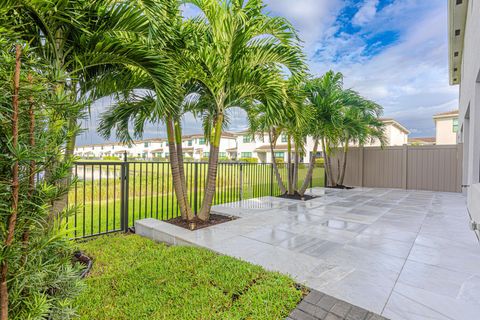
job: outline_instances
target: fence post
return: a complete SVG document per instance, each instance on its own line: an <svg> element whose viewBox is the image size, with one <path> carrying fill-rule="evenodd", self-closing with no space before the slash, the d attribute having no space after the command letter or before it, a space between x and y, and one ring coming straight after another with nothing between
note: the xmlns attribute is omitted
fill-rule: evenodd
<svg viewBox="0 0 480 320"><path fill-rule="evenodd" d="M269 171L271 172L270 177L270 194L271 196L275 195L273 193L274 174L273 163L271 163L270 166L271 170ZM275 159L272 160L275 161Z"/></svg>
<svg viewBox="0 0 480 320"><path fill-rule="evenodd" d="M129 228L128 215L129 188L128 178L129 174L128 162L126 160L126 154L125 152L124 162L121 163L121 201L120 213L121 217L121 227L122 231L127 232Z"/></svg>
<svg viewBox="0 0 480 320"><path fill-rule="evenodd" d="M408 187L408 183L407 179L408 175L408 167L407 169L408 163L408 146L409 145L405 144L403 146L403 168L402 185L403 189L407 189Z"/></svg>
<svg viewBox="0 0 480 320"><path fill-rule="evenodd" d="M240 177L239 178L239 200L242 201L243 197L243 166L241 162L239 164Z"/></svg>
<svg viewBox="0 0 480 320"><path fill-rule="evenodd" d="M194 183L193 187L194 199L194 214L197 215L198 199L198 162L195 162L194 165Z"/></svg>

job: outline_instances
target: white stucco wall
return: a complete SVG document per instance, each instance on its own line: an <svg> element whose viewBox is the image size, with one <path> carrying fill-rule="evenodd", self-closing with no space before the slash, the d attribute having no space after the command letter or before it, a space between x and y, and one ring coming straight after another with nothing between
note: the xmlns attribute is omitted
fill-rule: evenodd
<svg viewBox="0 0 480 320"><path fill-rule="evenodd" d="M465 41L462 62L460 93L460 109L459 124L462 129L461 139L464 143L465 179L466 184L479 183L480 151L480 51L480 1L470 1L467 17L465 35Z"/></svg>
<svg viewBox="0 0 480 320"><path fill-rule="evenodd" d="M472 186L471 185L480 183L480 31L480 1L469 1L467 17L465 29L464 44L461 71L460 98L459 124L460 130L460 140L464 143L463 168L463 184ZM480 223L480 208L471 208L470 212L474 215L473 219ZM470 190L474 188L466 188L465 191ZM469 194L469 197L473 196Z"/></svg>
<svg viewBox="0 0 480 320"><path fill-rule="evenodd" d="M453 124L454 119L458 119L458 117L450 118L435 118L436 136L436 145L449 145L457 143L457 133L453 129Z"/></svg>

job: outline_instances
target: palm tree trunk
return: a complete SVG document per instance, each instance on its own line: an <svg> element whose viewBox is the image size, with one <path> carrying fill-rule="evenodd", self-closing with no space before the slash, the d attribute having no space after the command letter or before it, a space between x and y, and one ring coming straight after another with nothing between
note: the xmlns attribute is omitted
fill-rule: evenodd
<svg viewBox="0 0 480 320"><path fill-rule="evenodd" d="M274 172L276 177L277 183L279 187L282 194L284 196L287 192L286 188L279 171L278 165L277 165L274 153L274 143L272 140L272 135L270 130L269 132L269 141L270 149L272 157L272 164Z"/></svg>
<svg viewBox="0 0 480 320"><path fill-rule="evenodd" d="M198 214L198 218L203 221L208 221L210 216L210 212L212 204L216 189L216 181L218 165L218 159L219 149L222 132L222 128L224 117L222 113L219 113L216 118L214 122L214 131L212 136L210 140L210 152L206 186L203 202L200 210Z"/></svg>
<svg viewBox="0 0 480 320"><path fill-rule="evenodd" d="M4 253L11 246L14 239L15 226L16 226L18 210L19 190L19 163L17 159L12 168L12 204L11 213L8 220L7 233L4 245ZM20 44L16 44L16 58L13 85L14 83L13 92L12 105L13 109L12 118L12 147L17 149L18 141L18 128L19 106L20 71L21 69L21 58L22 48ZM8 276L8 262L5 257L1 265L0 278L0 320L8 320L8 310L9 304L7 278Z"/></svg>
<svg viewBox="0 0 480 320"><path fill-rule="evenodd" d="M175 193L180 210L182 219L186 220L190 220L194 218L190 211L188 211L187 206L190 208L186 201L186 194L182 191L185 189L181 186L186 182L181 177L179 167L178 157L175 139L174 126L172 119L167 119L166 123L167 129L167 135L169 146L169 150L170 164L172 173L172 177L173 185Z"/></svg>
<svg viewBox="0 0 480 320"><path fill-rule="evenodd" d="M331 160L329 155L327 152L326 139L324 138L322 138L322 150L324 155L325 163L325 169L327 173L327 179L330 183L330 186L336 186L336 183L333 177L333 174L330 160ZM327 182L327 187L328 185L328 181Z"/></svg>
<svg viewBox="0 0 480 320"><path fill-rule="evenodd" d="M188 199L188 195L185 176L184 165L182 145L182 131L180 123L177 121L174 122L175 140L177 156L177 160L180 177L181 182L180 185L182 189L182 195L183 199L182 200L185 204L185 213L188 220L190 221L194 219L194 214L192 210ZM178 195L177 198L178 200Z"/></svg>
<svg viewBox="0 0 480 320"><path fill-rule="evenodd" d="M298 187L298 179L299 163L300 159L299 158L299 152L297 144L295 144L295 154L294 159L293 184L293 190L294 192L297 191Z"/></svg>
<svg viewBox="0 0 480 320"><path fill-rule="evenodd" d="M291 143L291 138L289 134L287 137L287 158L288 178L288 195L293 195L293 180L292 163L291 150L292 152Z"/></svg>
<svg viewBox="0 0 480 320"><path fill-rule="evenodd" d="M315 165L316 156L319 142L318 139L315 139L314 148L313 147L313 152L310 157L310 162L306 176L301 187L298 192L301 196L303 196L312 178L313 172Z"/></svg>
<svg viewBox="0 0 480 320"><path fill-rule="evenodd" d="M343 162L342 167L341 174L340 178L338 182L339 185L343 185L344 180L345 176L347 161L347 155L349 150L349 146L348 145L349 141L347 140L344 147L344 151Z"/></svg>

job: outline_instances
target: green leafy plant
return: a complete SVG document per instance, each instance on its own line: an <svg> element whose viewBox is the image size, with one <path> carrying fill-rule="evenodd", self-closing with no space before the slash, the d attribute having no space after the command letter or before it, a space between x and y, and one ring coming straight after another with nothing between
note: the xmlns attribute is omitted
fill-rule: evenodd
<svg viewBox="0 0 480 320"><path fill-rule="evenodd" d="M65 79L57 78L28 45L7 32L0 35L0 241L2 245L0 253L1 275L0 291L1 319L69 319L75 314L71 301L81 289L78 267L72 265L73 248L67 237L63 222L70 209L58 206L59 200L66 195L70 186L70 170L73 158L65 157L65 145L71 135L75 133L70 130L67 116L71 109L77 108L66 99L61 84Z"/></svg>

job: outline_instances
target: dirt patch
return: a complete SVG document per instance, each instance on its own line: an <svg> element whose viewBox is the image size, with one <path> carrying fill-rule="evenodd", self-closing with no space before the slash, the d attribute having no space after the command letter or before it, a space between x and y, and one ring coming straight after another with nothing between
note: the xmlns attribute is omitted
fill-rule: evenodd
<svg viewBox="0 0 480 320"><path fill-rule="evenodd" d="M238 217L232 216L228 216L216 214L210 214L210 218L207 222L196 218L192 221L185 221L180 217L164 221L166 222L192 231L197 230L211 226L231 221L238 219Z"/></svg>
<svg viewBox="0 0 480 320"><path fill-rule="evenodd" d="M290 195L286 194L278 196L280 198L295 200L307 201L310 200L317 198L317 196L307 195L305 195L301 196L300 194L296 193L294 195Z"/></svg>

